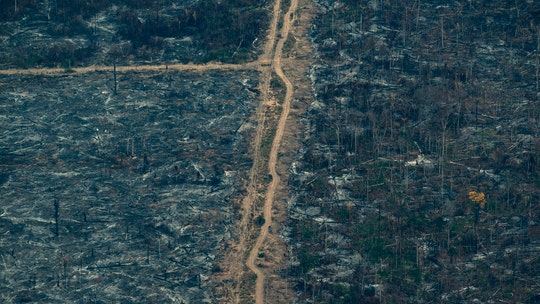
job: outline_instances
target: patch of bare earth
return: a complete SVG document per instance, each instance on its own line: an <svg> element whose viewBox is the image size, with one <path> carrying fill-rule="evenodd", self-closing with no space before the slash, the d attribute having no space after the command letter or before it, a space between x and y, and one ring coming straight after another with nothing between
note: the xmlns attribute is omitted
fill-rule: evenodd
<svg viewBox="0 0 540 304"><path fill-rule="evenodd" d="M287 41L282 46L282 53L280 65L293 87L294 92L290 109L279 145L279 151L275 168L280 181L272 191L274 196L271 213L270 224L258 249L252 250L259 235L260 226L254 223L256 219L264 216L265 195L269 195L265 190L269 182L268 175L268 155L270 147L266 146L268 140L272 140L275 135L274 131L279 121L283 103L282 97L285 93L286 87L269 89L270 76L278 77L270 70L262 71L261 80L262 105L257 115L259 127L253 140L254 150L254 165L247 188L246 196L241 201L241 212L245 213L239 223L240 242L232 245L221 266L221 272L216 276L219 286L220 301L231 303L251 303L254 299L256 275L245 266L244 261L249 258L250 251L256 251L256 259L252 261L258 272L259 279L264 281L263 303L289 303L294 297L294 292L286 277L289 250L285 239L279 235L287 219L287 207L288 189L286 185L288 178L288 169L299 146L303 132L298 120L311 101L311 92L309 79L307 75L312 59L308 30L317 7L309 0L300 0L294 12ZM273 44L276 36L270 31L268 45ZM272 56L268 50L265 56ZM286 12L288 7L281 10Z"/></svg>
<svg viewBox="0 0 540 304"><path fill-rule="evenodd" d="M257 262L262 268L266 276L265 293L265 303L289 303L295 298L293 287L288 280L287 275L289 249L285 239L279 235L288 218L287 209L288 190L287 185L288 177L288 171L293 160L294 155L299 148L302 139L303 127L299 121L301 116L305 111L312 100L311 82L307 76L309 67L313 61L308 30L311 26L311 22L316 12L316 6L309 0L299 0L298 7L295 13L295 21L291 27L288 40L285 44L281 65L287 77L294 86L294 93L289 114L281 143L276 169L281 181L276 190L272 214L273 220L264 243L260 251L260 257Z"/></svg>

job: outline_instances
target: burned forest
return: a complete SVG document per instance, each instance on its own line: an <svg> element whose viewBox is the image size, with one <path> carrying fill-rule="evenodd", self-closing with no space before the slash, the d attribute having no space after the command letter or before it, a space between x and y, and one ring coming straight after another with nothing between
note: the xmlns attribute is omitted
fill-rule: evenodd
<svg viewBox="0 0 540 304"><path fill-rule="evenodd" d="M288 272L302 292L301 303L483 303L505 302L538 303L540 248L539 223L539 105L538 100L540 25L537 6L531 1L506 2L502 1L317 1L320 9L312 31L316 60L310 72L315 100L306 111L303 147L291 167L290 222L289 233L294 254Z"/></svg>
<svg viewBox="0 0 540 304"><path fill-rule="evenodd" d="M0 0L0 261L0 303L520 303L539 303L540 288L540 7L535 1L303 0L113 0Z"/></svg>

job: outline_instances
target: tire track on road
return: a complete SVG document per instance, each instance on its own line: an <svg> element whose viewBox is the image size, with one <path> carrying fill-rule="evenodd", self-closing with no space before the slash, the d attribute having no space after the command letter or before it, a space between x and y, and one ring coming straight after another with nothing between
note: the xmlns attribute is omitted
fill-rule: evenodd
<svg viewBox="0 0 540 304"><path fill-rule="evenodd" d="M298 0L291 0L290 6L283 18L283 26L281 30L281 36L275 48L273 59L273 70L283 82L286 88L286 92L282 107L282 111L278 122L276 131L271 148L268 163L269 174L272 176L272 180L268 186L263 209L263 213L265 221L261 228L260 233L247 259L246 264L250 270L257 274L255 296L256 304L260 304L264 303L265 274L255 263L260 249L267 237L272 223L272 210L277 187L280 182L280 177L276 171L276 167L278 159L278 153L284 133L287 119L289 115L292 98L294 92L292 83L286 76L283 71L281 63L281 58L284 44L288 37L289 31L294 19L294 13L298 4Z"/></svg>

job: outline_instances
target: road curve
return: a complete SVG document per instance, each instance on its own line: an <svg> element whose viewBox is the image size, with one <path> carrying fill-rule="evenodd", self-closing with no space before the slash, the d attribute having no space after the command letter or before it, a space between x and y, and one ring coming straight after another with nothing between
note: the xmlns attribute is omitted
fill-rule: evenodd
<svg viewBox="0 0 540 304"><path fill-rule="evenodd" d="M298 4L298 0L292 0L289 9L284 16L283 25L280 38L275 48L275 52L273 58L273 65L274 71L283 82L286 88L286 92L284 100L282 104L282 111L280 116L270 152L268 163L268 167L269 173L272 177L272 181L268 186L265 198L263 213L265 221L261 228L261 230L256 242L252 248L245 264L257 275L255 295L256 304L260 304L264 303L264 296L265 274L255 264L259 251L267 236L269 228L272 223L272 211L273 203L277 187L280 181L280 178L276 171L277 157L285 129L293 94L293 85L283 72L281 61L282 52L284 44L287 39L294 17L294 13Z"/></svg>

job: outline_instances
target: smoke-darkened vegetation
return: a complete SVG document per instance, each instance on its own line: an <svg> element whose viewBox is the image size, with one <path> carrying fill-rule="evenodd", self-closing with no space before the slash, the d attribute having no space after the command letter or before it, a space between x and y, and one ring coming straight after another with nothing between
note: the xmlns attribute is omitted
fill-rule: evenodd
<svg viewBox="0 0 540 304"><path fill-rule="evenodd" d="M19 1L0 1L0 18L5 21L0 33L5 33L7 43L3 52L4 64L27 68L38 66L76 66L98 61L116 61L121 62L159 60L171 62L200 62L217 61L234 63L254 60L259 53L257 38L262 39L269 23L267 1L249 0L221 1L189 1L179 4L172 1L155 0L151 1L130 1L126 0L106 1L68 1L64 0L50 1ZM23 32L18 31L22 27L30 27ZM63 52L58 53L57 47L63 48ZM27 40L22 45L22 39Z"/></svg>
<svg viewBox="0 0 540 304"><path fill-rule="evenodd" d="M310 123L291 183L296 194L292 225L292 242L298 245L290 270L307 301L341 303L386 302L390 303L480 301L496 298L505 301L533 302L540 289L537 280L539 265L538 207L540 178L538 165L540 109L538 103L538 50L540 29L531 3L526 1L508 2L462 1L447 3L412 1L317 1L322 5L313 35L320 61L312 68L316 97L307 114Z"/></svg>

